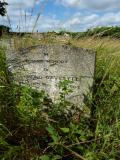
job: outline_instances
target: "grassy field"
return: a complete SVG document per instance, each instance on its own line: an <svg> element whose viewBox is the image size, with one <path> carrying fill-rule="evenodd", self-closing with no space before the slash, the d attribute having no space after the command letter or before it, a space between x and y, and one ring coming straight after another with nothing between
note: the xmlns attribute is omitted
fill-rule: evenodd
<svg viewBox="0 0 120 160"><path fill-rule="evenodd" d="M62 95L58 104L53 104L44 92L38 92L30 88L17 86L9 81L9 76L7 70L7 66L5 56L5 49L1 48L0 51L0 119L0 160L57 160L61 159L66 160L120 160L120 40L111 38L88 37L78 38L66 38L63 42L63 37L49 34L51 35L42 36L41 40L39 37L26 35L22 37L14 36L15 44L15 49L19 51L19 48L30 47L28 46L50 43L60 43L95 50L96 52L96 70L93 91L92 105L88 104L91 111L90 117L83 117L82 114L79 120L75 121L71 118L65 116L63 110L67 105L66 100L62 98L66 92L65 87L69 87L69 83L64 83L61 85ZM42 111L42 106L50 106L47 111Z"/></svg>

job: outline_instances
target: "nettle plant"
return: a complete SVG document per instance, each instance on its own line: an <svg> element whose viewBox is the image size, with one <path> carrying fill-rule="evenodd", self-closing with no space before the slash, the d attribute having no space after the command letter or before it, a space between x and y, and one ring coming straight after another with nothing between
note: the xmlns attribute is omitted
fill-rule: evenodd
<svg viewBox="0 0 120 160"><path fill-rule="evenodd" d="M89 138L93 136L88 126L87 129L84 125L84 124L87 119L82 120L82 121L81 125L73 121L72 117L72 113L70 116L70 109L74 109L75 106L67 100L67 96L71 93L73 92L71 88L71 86L72 82L68 80L64 80L59 82L59 100L57 103L53 103L49 96L43 91L39 92L29 87L25 86L21 87L20 96L20 100L18 104L18 110L22 118L22 122L25 126L29 125L32 129L31 134L35 136L34 137L36 140L36 142L39 147L38 148L42 150L43 154L42 156L33 156L33 160L39 159L44 160L48 159L50 160L57 159L61 159L64 154L67 156L68 153L70 153L74 156L71 157L74 158L74 157L84 159L82 156L77 153L77 149L74 145L75 144L81 141L86 141L88 137ZM72 145L70 144L73 144L73 148L75 148L76 152L72 150ZM87 134L86 136L86 132L87 130ZM79 149L82 150L83 148ZM32 142L34 145L33 141ZM45 145L40 145L43 144Z"/></svg>
<svg viewBox="0 0 120 160"><path fill-rule="evenodd" d="M46 113L48 116L52 117L57 118L60 116L68 116L67 113L68 113L67 110L71 110L69 108L73 107L74 105L67 100L67 96L71 93L73 92L71 88L72 81L66 80L66 79L64 80L59 82L59 98L57 102L58 103L53 103L50 97L43 90L39 92L32 88L28 86L21 86L20 93L19 102L17 106L20 114L24 117L28 117L29 121L31 121L31 119L38 118L38 114L42 112L42 113ZM66 112L66 115L65 113Z"/></svg>

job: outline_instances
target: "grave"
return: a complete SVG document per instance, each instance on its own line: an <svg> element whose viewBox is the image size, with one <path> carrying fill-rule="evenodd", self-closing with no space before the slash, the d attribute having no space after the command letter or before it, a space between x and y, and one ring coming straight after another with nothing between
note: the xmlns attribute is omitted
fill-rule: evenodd
<svg viewBox="0 0 120 160"><path fill-rule="evenodd" d="M72 93L70 93L67 97L68 100L73 103L81 109L82 109L85 103L86 99L86 97L91 95L92 93L92 89L94 77L95 67L95 53L92 51L85 49L74 47L73 46L61 45L53 44L55 45L46 44L48 45L45 45L33 46L26 49L22 49L18 52L13 51L8 51L6 55L7 56L8 68L12 75L15 82L20 84L23 85L28 85L38 90L45 90L47 94L48 94L55 103L58 100L59 96L59 90L60 92L58 85L60 81L68 80L72 81L71 85Z"/></svg>

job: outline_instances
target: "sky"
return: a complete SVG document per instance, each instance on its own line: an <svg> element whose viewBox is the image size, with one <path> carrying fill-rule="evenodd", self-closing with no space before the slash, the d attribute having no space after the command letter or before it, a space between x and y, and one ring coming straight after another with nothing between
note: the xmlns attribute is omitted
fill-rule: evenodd
<svg viewBox="0 0 120 160"><path fill-rule="evenodd" d="M0 25L7 25L11 27L13 32L14 31L18 31L23 32L25 31L30 32L35 31L33 32L40 31L38 32L55 31L59 31L63 30L76 32L85 31L88 29L93 28L97 26L113 26L120 25L120 0L5 0L8 4L7 8L7 16L3 17L0 16Z"/></svg>

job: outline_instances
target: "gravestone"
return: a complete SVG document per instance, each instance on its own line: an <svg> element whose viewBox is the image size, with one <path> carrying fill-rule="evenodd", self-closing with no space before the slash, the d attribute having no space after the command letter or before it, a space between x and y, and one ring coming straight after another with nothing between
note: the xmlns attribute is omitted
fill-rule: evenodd
<svg viewBox="0 0 120 160"><path fill-rule="evenodd" d="M84 105L85 100L87 96L91 94L93 83L94 74L95 68L95 52L84 49L65 45L58 45L54 44L56 45L42 45L30 47L26 49L22 49L18 52L13 51L7 52L7 56L8 68L11 73L12 73L14 81L22 85L29 85L34 88L38 90L45 90L46 92L52 99L55 103L58 100L59 96L59 89L58 85L60 81L67 80L68 80L72 81L71 86L71 88L73 92L68 95L67 98L70 102L74 103L77 106L82 109Z"/></svg>

